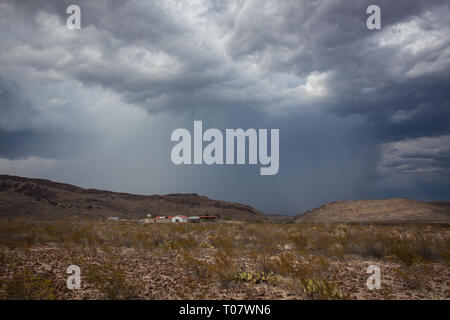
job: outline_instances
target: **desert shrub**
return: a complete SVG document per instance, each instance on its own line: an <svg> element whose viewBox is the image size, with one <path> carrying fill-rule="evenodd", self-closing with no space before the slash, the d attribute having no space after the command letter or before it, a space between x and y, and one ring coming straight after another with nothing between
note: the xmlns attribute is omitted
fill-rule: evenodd
<svg viewBox="0 0 450 320"><path fill-rule="evenodd" d="M314 251L321 254L328 255L329 255L330 251L330 248L335 244L334 237L334 236L327 233L319 233L314 240L314 244L313 251Z"/></svg>
<svg viewBox="0 0 450 320"><path fill-rule="evenodd" d="M183 250L179 258L179 262L181 266L188 270L192 270L195 276L200 277L198 278L204 277L207 273L207 267L208 263L206 261L195 258L190 250Z"/></svg>
<svg viewBox="0 0 450 320"><path fill-rule="evenodd" d="M214 278L219 281L222 286L227 287L233 282L236 273L237 267L237 263L233 258L231 254L224 251L217 251L213 257L212 262L206 265L206 269L208 276Z"/></svg>
<svg viewBox="0 0 450 320"><path fill-rule="evenodd" d="M164 240L161 244L160 246L163 248L171 250L178 249L180 248L179 244L176 242L172 240Z"/></svg>
<svg viewBox="0 0 450 320"><path fill-rule="evenodd" d="M183 237L177 241L180 248L187 249L198 247L199 244L197 240L192 237Z"/></svg>
<svg viewBox="0 0 450 320"><path fill-rule="evenodd" d="M222 233L220 233L213 237L209 240L212 245L216 248L229 251L235 248L235 244L232 236Z"/></svg>
<svg viewBox="0 0 450 320"><path fill-rule="evenodd" d="M314 278L300 278L299 281L300 281L302 290L308 299L319 300L344 299L345 297L343 293L334 282L331 282L324 279Z"/></svg>
<svg viewBox="0 0 450 320"><path fill-rule="evenodd" d="M78 244L82 246L90 247L94 247L96 244L95 230L93 230L89 226L77 225L76 226L68 236L71 242Z"/></svg>
<svg viewBox="0 0 450 320"><path fill-rule="evenodd" d="M418 254L417 250L412 243L408 243L403 241L391 246L388 250L388 258L394 261L397 261L409 265L423 261L423 257Z"/></svg>
<svg viewBox="0 0 450 320"><path fill-rule="evenodd" d="M398 227L353 227L336 240L342 247L344 252L365 257L374 257L380 259L394 260L409 265L423 261L438 261L445 260L445 254L449 247L449 239L441 237L434 237L432 233L421 227L414 229L409 229Z"/></svg>
<svg viewBox="0 0 450 320"><path fill-rule="evenodd" d="M317 276L319 277L329 273L330 271L330 263L327 257L320 256L309 255L311 256L306 257L306 260L299 264L298 269L298 273L304 277L311 276Z"/></svg>
<svg viewBox="0 0 450 320"><path fill-rule="evenodd" d="M147 232L138 232L135 235L134 240L135 238L134 245L134 246L139 248L146 249L154 249L155 245L152 238L151 237Z"/></svg>
<svg viewBox="0 0 450 320"><path fill-rule="evenodd" d="M305 278L318 277L328 273L329 271L329 262L327 258L323 256L316 256L312 255L306 256L298 256L293 252L283 252L277 256L271 257L262 255L256 260L257 270L261 270L266 273L271 273L287 277L298 277Z"/></svg>
<svg viewBox="0 0 450 320"><path fill-rule="evenodd" d="M339 242L343 247L346 253L355 254L364 257L372 257L380 259L384 259L387 253L387 248L391 245L392 239L388 236L381 233L370 231L372 230L362 231L355 228L350 231L345 233L339 240Z"/></svg>
<svg viewBox="0 0 450 320"><path fill-rule="evenodd" d="M308 244L308 240L305 236L298 234L299 235L294 235L290 237L289 236L289 241L295 243L299 250L305 250L306 249Z"/></svg>
<svg viewBox="0 0 450 320"><path fill-rule="evenodd" d="M135 285L127 281L124 270L116 264L108 262L101 265L95 264L88 264L86 267L86 280L101 292L104 298L109 300L124 299L135 299L137 296L137 289Z"/></svg>
<svg viewBox="0 0 450 320"><path fill-rule="evenodd" d="M65 247L71 245L92 246L96 245L99 241L95 227L95 222L89 221L83 221L76 219L70 219L51 220L25 220L19 219L9 220L6 224L4 220L0 222L0 243L9 246L10 248L39 245L50 243L55 243L61 247Z"/></svg>
<svg viewBox="0 0 450 320"><path fill-rule="evenodd" d="M423 289L426 285L427 281L426 280L426 276L429 272L428 267L423 264L419 264L412 266L406 266L395 269L394 271L397 275L403 282L407 289L418 290Z"/></svg>
<svg viewBox="0 0 450 320"><path fill-rule="evenodd" d="M338 234L339 233L343 232L344 233L348 231L349 231L350 227L348 225L344 224L338 224L335 226L335 230Z"/></svg>
<svg viewBox="0 0 450 320"><path fill-rule="evenodd" d="M166 238L161 234L157 234L153 236L151 242L154 247L159 247L163 246L163 244L166 240Z"/></svg>
<svg viewBox="0 0 450 320"><path fill-rule="evenodd" d="M275 278L272 273L258 272L254 273L241 270L240 270L234 275L234 279L240 281L249 282L254 284L265 283L272 284L275 280Z"/></svg>
<svg viewBox="0 0 450 320"><path fill-rule="evenodd" d="M55 287L53 281L41 275L35 274L28 269L24 269L20 271L15 273L13 277L6 282L6 292L4 298L12 300L55 300Z"/></svg>
<svg viewBox="0 0 450 320"><path fill-rule="evenodd" d="M445 260L445 254L449 247L450 243L450 239L436 239L432 237L432 234L423 233L423 232L418 231L413 234L414 247L419 255L426 261L434 261Z"/></svg>
<svg viewBox="0 0 450 320"><path fill-rule="evenodd" d="M177 239L164 239L159 245L161 248L170 250L189 249L193 248L198 246L198 243L195 239L191 238L181 238L181 237Z"/></svg>
<svg viewBox="0 0 450 320"><path fill-rule="evenodd" d="M407 232L405 236L392 239L392 240L387 248L386 258L408 265L429 261L438 261L443 259L446 247L446 243L437 239L434 239L430 236L417 232L409 234Z"/></svg>
<svg viewBox="0 0 450 320"><path fill-rule="evenodd" d="M247 256L252 263L254 264L256 269L261 271L265 273L273 273L275 270L273 258L268 254L264 252L256 251L252 250L252 251L247 252Z"/></svg>
<svg viewBox="0 0 450 320"><path fill-rule="evenodd" d="M208 248L212 249L215 248L213 244L210 241L206 240L200 243L200 245L201 248Z"/></svg>
<svg viewBox="0 0 450 320"><path fill-rule="evenodd" d="M374 240L375 241L371 241L356 243L351 243L346 246L346 252L349 253L358 255L364 257L372 257L380 259L384 258L387 252L385 247L382 242Z"/></svg>
<svg viewBox="0 0 450 320"><path fill-rule="evenodd" d="M284 252L279 255L271 259L266 258L265 260L261 260L259 261L263 270L267 272L272 272L281 275L290 275L295 273L297 269L295 263L296 259L295 255L291 252Z"/></svg>

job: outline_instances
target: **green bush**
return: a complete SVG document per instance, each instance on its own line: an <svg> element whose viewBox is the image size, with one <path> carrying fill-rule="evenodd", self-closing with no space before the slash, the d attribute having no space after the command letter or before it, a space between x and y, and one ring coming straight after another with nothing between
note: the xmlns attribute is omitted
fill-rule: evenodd
<svg viewBox="0 0 450 320"><path fill-rule="evenodd" d="M272 272L271 274L271 272L267 274L263 272L252 273L241 270L239 270L234 277L234 279L239 281L250 282L254 284L265 283L272 284L275 280L275 279Z"/></svg>

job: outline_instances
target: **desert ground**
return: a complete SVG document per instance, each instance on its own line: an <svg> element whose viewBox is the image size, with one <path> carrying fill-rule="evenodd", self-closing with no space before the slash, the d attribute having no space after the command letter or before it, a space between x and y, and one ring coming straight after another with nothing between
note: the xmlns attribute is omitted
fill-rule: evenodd
<svg viewBox="0 0 450 320"><path fill-rule="evenodd" d="M450 227L441 225L390 225L314 224L310 223L225 221L200 223L158 224L144 224L137 221L113 221L79 218L38 219L22 218L0 218L0 299L450 299ZM78 265L81 270L81 288L69 290L66 286L68 265ZM381 272L381 289L369 290L365 284L370 275L366 272L369 265L378 265Z"/></svg>

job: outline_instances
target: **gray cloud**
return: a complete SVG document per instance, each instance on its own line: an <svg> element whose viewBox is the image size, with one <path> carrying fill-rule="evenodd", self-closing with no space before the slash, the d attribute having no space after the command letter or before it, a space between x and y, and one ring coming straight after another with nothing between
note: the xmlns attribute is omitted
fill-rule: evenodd
<svg viewBox="0 0 450 320"><path fill-rule="evenodd" d="M449 8L446 1L378 1L382 11L382 31L369 31L365 26L365 10L372 2L324 1L193 1L78 1L82 11L82 30L76 31L65 29L66 8L72 1L6 1L0 5L0 171L46 177L84 185L141 193L196 192L223 199L246 202L264 210L294 213L328 201L397 195L420 196L419 187L430 199L445 194L449 159L443 151L450 143L446 138L450 133L450 35ZM281 128L281 167L278 176L261 178L253 167L174 167L169 160L171 129L191 126L193 120L202 120L210 128ZM423 173L442 169L441 176L427 181L426 191ZM435 139L442 149L423 143ZM417 148L408 153L409 147L413 141Z"/></svg>
<svg viewBox="0 0 450 320"><path fill-rule="evenodd" d="M445 175L450 172L450 135L438 137L410 139L382 144L383 161L380 164L380 169L384 174L401 173L408 174L415 173L436 174Z"/></svg>

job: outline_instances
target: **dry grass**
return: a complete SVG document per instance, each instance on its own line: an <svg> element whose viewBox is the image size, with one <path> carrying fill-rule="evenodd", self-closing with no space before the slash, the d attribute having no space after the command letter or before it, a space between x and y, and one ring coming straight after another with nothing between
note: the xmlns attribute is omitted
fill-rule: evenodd
<svg viewBox="0 0 450 320"><path fill-rule="evenodd" d="M137 289L137 285L133 284L125 275L125 271L115 263L111 262L100 264L88 264L84 269L86 272L86 280L101 292L104 298L109 300L126 299L134 299L138 298Z"/></svg>
<svg viewBox="0 0 450 320"><path fill-rule="evenodd" d="M7 281L4 285L6 288L5 293L1 294L3 299L14 300L20 299L25 300L55 300L55 291L54 282L52 279L39 274L35 274L27 269L23 269L17 271L12 278Z"/></svg>
<svg viewBox="0 0 450 320"><path fill-rule="evenodd" d="M120 222L80 219L38 220L0 220L0 259L2 273L13 270L15 266L6 252L13 252L17 249L28 251L40 247L50 247L59 249L66 253L68 261L82 265L85 280L101 293L101 299L129 299L140 298L139 282L130 275L135 271L122 268L117 256L112 253L125 249L142 250L162 259L175 258L175 262L190 278L189 284L175 290L172 297L189 297L190 287L197 292L190 295L199 298L206 298L211 290L223 291L240 290L252 295L253 289L262 286L290 292L295 296L310 299L335 299L350 298L351 290L340 288L340 271L335 265L355 261L376 261L387 264L396 264L395 275L407 290L427 290L425 283L436 275L426 271L430 264L449 265L450 239L447 227L392 226L320 225L228 222L197 224L142 224L135 222ZM51 289L53 285L40 275L18 269L2 288L2 298L50 299L55 296ZM103 257L101 263L97 262L100 251ZM192 283L201 283L196 288Z"/></svg>
<svg viewBox="0 0 450 320"><path fill-rule="evenodd" d="M0 220L0 245L10 248L38 246L51 244L62 248L79 247L87 248L110 247L120 247L148 249L164 248L170 250L177 250L199 248L215 248L228 252L253 250L270 256L282 251L287 247L297 252L339 258L349 254L386 260L393 260L410 265L414 263L440 261L449 261L450 239L444 227L387 227L331 225L269 224L248 223L232 224L221 223L201 224L142 224L130 222L111 222L95 220L84 220L64 219L53 221L31 220L19 220Z"/></svg>

